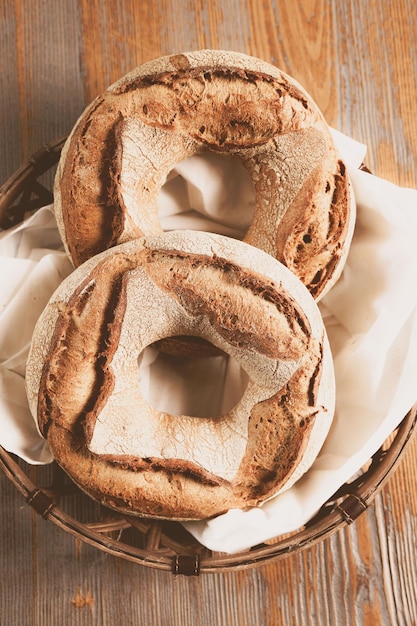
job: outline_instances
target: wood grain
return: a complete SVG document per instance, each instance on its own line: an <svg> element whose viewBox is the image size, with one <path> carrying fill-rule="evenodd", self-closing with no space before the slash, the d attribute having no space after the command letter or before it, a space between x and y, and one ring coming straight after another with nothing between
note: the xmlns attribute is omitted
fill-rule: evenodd
<svg viewBox="0 0 417 626"><path fill-rule="evenodd" d="M0 180L5 180L33 150L69 131L86 104L106 86L137 65L156 56L200 48L221 48L247 52L273 63L299 80L317 101L329 123L368 145L367 163L376 174L402 185L417 187L417 4L412 0L348 0L342 3L337 0L212 0L116 0L75 0L34 2L30 0L6 0L0 4ZM9 481L1 476L0 558L3 577L0 592L0 624L26 626L142 624L147 625L303 626L312 625L410 626L417 623L417 471L415 467L417 441L412 441L401 465L370 508L353 525L300 554L245 571L188 578L134 565L79 543L32 512Z"/></svg>

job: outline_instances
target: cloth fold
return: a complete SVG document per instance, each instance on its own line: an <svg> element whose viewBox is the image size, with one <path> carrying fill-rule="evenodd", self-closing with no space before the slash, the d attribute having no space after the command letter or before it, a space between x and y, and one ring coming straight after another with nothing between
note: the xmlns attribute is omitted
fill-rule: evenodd
<svg viewBox="0 0 417 626"><path fill-rule="evenodd" d="M365 155L365 146L334 130L334 138L347 165L357 203L357 223L347 262L340 279L319 304L334 357L337 396L335 417L329 434L312 468L295 484L260 507L246 511L234 510L210 520L185 523L185 527L204 545L216 551L237 552L302 526L343 483L354 475L381 445L417 400L417 252L413 241L417 230L417 191L400 187L358 169ZM55 223L52 206L48 206L14 229L0 234L0 444L30 463L49 463L52 458L46 442L41 438L27 405L24 384L25 365L34 324L53 291L73 269L64 252ZM252 215L255 200L251 181L239 162L212 154L188 158L172 172L159 197L161 221L165 230L183 228L205 230L242 238ZM138 369L138 382L143 395L158 408L176 393L176 413L190 402L190 362L175 365L175 383L169 373L173 366L149 348ZM209 364L214 377L204 393L193 393L192 409L206 413L236 401L246 382L244 373L224 356ZM197 369L192 371L194 392L208 369ZM215 385L223 389L220 400L213 391Z"/></svg>

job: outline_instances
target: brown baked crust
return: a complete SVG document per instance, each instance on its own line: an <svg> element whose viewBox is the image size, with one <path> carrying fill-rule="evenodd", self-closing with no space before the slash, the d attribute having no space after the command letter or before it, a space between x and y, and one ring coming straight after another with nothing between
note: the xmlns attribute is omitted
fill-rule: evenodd
<svg viewBox="0 0 417 626"><path fill-rule="evenodd" d="M238 157L250 173L256 190L256 209L244 240L268 252L296 273L316 299L329 289L340 274L350 243L355 215L346 169L335 148L326 122L310 96L291 78L271 65L242 54L218 51L201 51L157 59L142 66L113 85L87 108L76 124L63 151L55 182L55 207L61 234L75 266L112 245L161 231L156 197L173 167L189 156L207 151L227 153Z"/></svg>
<svg viewBox="0 0 417 626"><path fill-rule="evenodd" d="M125 244L98 255L76 270L58 289L36 327L27 366L28 401L57 461L81 488L103 504L132 514L184 520L207 518L230 509L258 505L305 472L321 446L332 419L334 403L334 379L323 324L313 299L297 278L268 255L241 242L203 233L182 232L162 235ZM129 368L145 346L179 331L206 339L239 361L248 373L250 382L241 402L225 415L208 418L169 415L150 408L129 379ZM125 411L146 426L154 419L159 455L151 450L155 440L149 439L149 452L132 453L131 438L147 439L143 431L127 432L113 448L110 441L131 422L123 416ZM123 402L129 396L129 407Z"/></svg>

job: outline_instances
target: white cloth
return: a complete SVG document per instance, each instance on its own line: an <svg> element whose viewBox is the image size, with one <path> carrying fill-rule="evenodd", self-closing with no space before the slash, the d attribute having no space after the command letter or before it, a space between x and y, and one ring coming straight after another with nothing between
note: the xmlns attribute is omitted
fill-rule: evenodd
<svg viewBox="0 0 417 626"><path fill-rule="evenodd" d="M35 323L53 291L71 270L72 266L65 253L59 250L62 244L57 231L55 219L50 207L44 207L33 218L11 230L0 233L0 433L0 445L31 463L47 463L53 460L46 442L40 437L35 421L31 419L27 404L24 380L26 360Z"/></svg>
<svg viewBox="0 0 417 626"><path fill-rule="evenodd" d="M244 511L232 510L212 520L186 523L185 527L204 545L214 550L234 553L302 526L340 486L360 469L401 421L417 399L417 251L414 242L417 225L417 190L403 188L358 170L366 147L335 131L334 136L348 168L357 202L357 224L346 266L340 279L320 303L334 358L337 390L336 415L328 437L312 468L292 487L260 507ZM46 463L52 460L47 444L43 441L29 412L24 391L24 369L32 331L39 314L54 289L72 268L61 248L51 207L45 207L23 224L0 235L0 444L30 463ZM159 200L161 219L165 229L194 228L242 237L250 220L254 199L250 181L239 165L216 155L192 157L178 166L161 192ZM172 400L172 388L177 392L176 412L181 411L188 393L187 386L190 371L177 366L175 386L167 374L170 365L149 349L139 371L139 383L148 400L160 407ZM231 364L222 364L224 375L224 403L233 402L245 384L245 377ZM205 403L215 395L209 389L201 396ZM168 383L157 378L162 371ZM192 409L199 411L194 397Z"/></svg>

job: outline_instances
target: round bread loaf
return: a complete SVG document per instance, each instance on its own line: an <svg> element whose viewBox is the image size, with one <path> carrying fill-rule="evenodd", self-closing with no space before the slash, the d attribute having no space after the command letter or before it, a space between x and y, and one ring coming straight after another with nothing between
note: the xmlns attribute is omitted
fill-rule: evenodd
<svg viewBox="0 0 417 626"><path fill-rule="evenodd" d="M256 206L244 240L274 256L298 276L316 299L322 296L339 277L350 245L355 219L355 207L345 166L336 150L327 124L313 100L296 81L273 66L258 59L234 52L205 50L160 58L142 65L111 86L94 100L78 120L63 150L55 181L55 209L60 232L68 252L76 266L108 247L162 231L158 210L158 195L173 168L188 157L208 151L237 157L247 169L255 187Z"/></svg>
<svg viewBox="0 0 417 626"><path fill-rule="evenodd" d="M313 462L326 436L333 417L335 394L332 360L321 315L313 298L298 278L268 254L245 243L218 235L189 231L177 231L131 241L99 254L76 269L58 288L37 323L27 364L26 380L29 405L56 460L81 488L104 505L132 514L181 520L207 518L231 509L258 505L299 479ZM138 386L138 359L145 348L159 340L180 335L203 338L237 361L249 379L242 397L226 414L203 417L167 414L150 406Z"/></svg>

